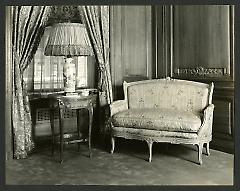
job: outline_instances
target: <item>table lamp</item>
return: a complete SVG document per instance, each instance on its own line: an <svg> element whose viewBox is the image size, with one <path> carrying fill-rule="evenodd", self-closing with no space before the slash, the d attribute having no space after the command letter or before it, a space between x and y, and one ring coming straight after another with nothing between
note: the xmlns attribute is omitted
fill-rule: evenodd
<svg viewBox="0 0 240 191"><path fill-rule="evenodd" d="M65 62L63 68L64 91L67 94L71 94L75 92L76 76L76 67L73 61L73 56L88 56L93 55L93 51L91 47L88 35L84 24L78 23L57 23L52 26L47 43L44 54L47 56L65 56Z"/></svg>

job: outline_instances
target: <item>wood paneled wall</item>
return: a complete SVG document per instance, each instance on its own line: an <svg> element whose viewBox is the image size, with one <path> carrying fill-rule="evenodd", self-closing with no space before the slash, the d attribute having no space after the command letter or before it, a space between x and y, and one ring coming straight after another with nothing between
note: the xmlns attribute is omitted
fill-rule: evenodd
<svg viewBox="0 0 240 191"><path fill-rule="evenodd" d="M213 102L215 106L213 129L213 140L210 145L210 147L233 153L234 149L234 56L234 7L227 5L171 5L167 6L156 6L152 7L146 6L115 6L111 7L111 58L114 99L123 99L122 84L123 80L131 78L135 79L160 78L168 76L176 78L198 81L207 83L214 82L215 87L214 89Z"/></svg>
<svg viewBox="0 0 240 191"><path fill-rule="evenodd" d="M232 75L231 50L231 32L230 23L231 21L230 6L224 5L200 5L196 6L173 6L173 53L172 51L173 58L173 76L182 75L193 75L186 72L193 73L194 70L189 70L192 69L201 68L205 69L204 77L216 77L220 79L227 78ZM202 76L199 72L194 74L200 77Z"/></svg>
<svg viewBox="0 0 240 191"><path fill-rule="evenodd" d="M164 43L158 45L158 52L161 51L161 48L165 49L168 58L165 62L160 62L160 57L158 60L158 67L165 71L165 74L161 72L159 76L169 76L176 78L184 79L209 83L214 82L215 87L214 89L213 102L215 106L213 128L213 140L210 145L212 148L216 148L227 152L234 153L234 7L229 5L181 5L177 6L165 6L165 8L160 7L156 8L167 12L162 16L170 18L163 25L163 27L167 33L163 38L165 38L165 46ZM158 32L160 37L164 34Z"/></svg>
<svg viewBox="0 0 240 191"><path fill-rule="evenodd" d="M111 18L110 23L111 29L110 33L111 53L110 60L111 58L111 66L114 96L114 99L119 99L123 97L122 92L122 84L124 80L131 80L131 81L135 78L139 79L143 79L152 78L152 17L151 6L112 6L110 10L111 10Z"/></svg>
<svg viewBox="0 0 240 191"><path fill-rule="evenodd" d="M13 157L13 153L12 146L13 148L12 139L12 120L11 116L12 116L11 112L12 98L12 47L11 49L12 43L12 26L11 22L12 16L12 9L10 6L6 6L5 12L6 18L5 16L6 21L5 28L5 35L6 33L5 40L5 49L6 63L7 63L5 67L5 113L5 131L6 159L12 159Z"/></svg>

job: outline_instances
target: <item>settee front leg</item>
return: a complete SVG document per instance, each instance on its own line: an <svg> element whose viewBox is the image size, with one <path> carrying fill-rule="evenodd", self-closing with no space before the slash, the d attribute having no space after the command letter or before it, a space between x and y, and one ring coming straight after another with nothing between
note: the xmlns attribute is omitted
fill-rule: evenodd
<svg viewBox="0 0 240 191"><path fill-rule="evenodd" d="M209 157L210 154L209 143L210 142L206 143L206 152Z"/></svg>
<svg viewBox="0 0 240 191"><path fill-rule="evenodd" d="M113 135L111 138L111 143L112 147L111 150L111 154L113 154L115 147L115 137Z"/></svg>
<svg viewBox="0 0 240 191"><path fill-rule="evenodd" d="M149 162L153 161L152 160L152 147L153 141L151 140L147 140L147 142L149 150Z"/></svg>
<svg viewBox="0 0 240 191"><path fill-rule="evenodd" d="M200 143L196 146L198 146L198 160L200 165L202 165L202 153L203 147L203 143Z"/></svg>

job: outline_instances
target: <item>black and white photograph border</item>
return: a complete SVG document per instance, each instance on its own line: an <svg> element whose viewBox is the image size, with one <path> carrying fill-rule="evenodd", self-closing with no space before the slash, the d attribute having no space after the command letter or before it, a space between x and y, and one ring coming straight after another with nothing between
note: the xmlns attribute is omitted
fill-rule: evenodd
<svg viewBox="0 0 240 191"><path fill-rule="evenodd" d="M12 4L6 3L3 7L3 28L1 32L4 63L2 74L5 89L2 93L5 115L2 134L3 150L3 188L7 190L25 188L29 185L32 190L41 188L86 189L125 189L177 189L190 189L203 190L213 188L217 190L239 190L239 121L239 68L238 64L239 58L239 6L234 2L219 4L205 2L200 4L154 3L131 4L91 3L87 6L80 2L44 5Z"/></svg>

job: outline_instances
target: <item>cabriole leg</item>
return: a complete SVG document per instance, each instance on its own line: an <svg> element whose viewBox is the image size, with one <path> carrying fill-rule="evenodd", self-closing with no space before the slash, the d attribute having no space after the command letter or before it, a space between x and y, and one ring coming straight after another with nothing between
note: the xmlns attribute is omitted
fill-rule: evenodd
<svg viewBox="0 0 240 191"><path fill-rule="evenodd" d="M80 131L80 122L79 109L76 110L77 120L77 130L78 138L80 141L81 136ZM78 142L78 152L80 152L80 142Z"/></svg>
<svg viewBox="0 0 240 191"><path fill-rule="evenodd" d="M115 147L115 139L112 135L111 140L112 147L111 150L111 154L113 154Z"/></svg>
<svg viewBox="0 0 240 191"><path fill-rule="evenodd" d="M60 135L60 162L62 165L63 161L63 149L64 143L63 145L64 134L63 125L64 127L63 120L64 115L63 112L64 112L63 109L59 109L59 121Z"/></svg>
<svg viewBox="0 0 240 191"><path fill-rule="evenodd" d="M89 130L88 137L89 135L88 139L89 151L89 157L91 158L92 157L91 142L91 133L92 129L93 117L93 106L91 102L89 109L88 108L89 112Z"/></svg>
<svg viewBox="0 0 240 191"><path fill-rule="evenodd" d="M200 143L196 146L198 146L198 160L200 165L202 165L202 153L203 147L203 143Z"/></svg>
<svg viewBox="0 0 240 191"><path fill-rule="evenodd" d="M210 142L206 143L206 150L208 157L210 154L209 143Z"/></svg>
<svg viewBox="0 0 240 191"><path fill-rule="evenodd" d="M148 146L149 150L149 162L153 161L152 160L152 147L153 141L147 141Z"/></svg>
<svg viewBox="0 0 240 191"><path fill-rule="evenodd" d="M52 156L54 153L55 139L54 123L54 110L52 109L50 109L50 119L51 127L52 141Z"/></svg>

